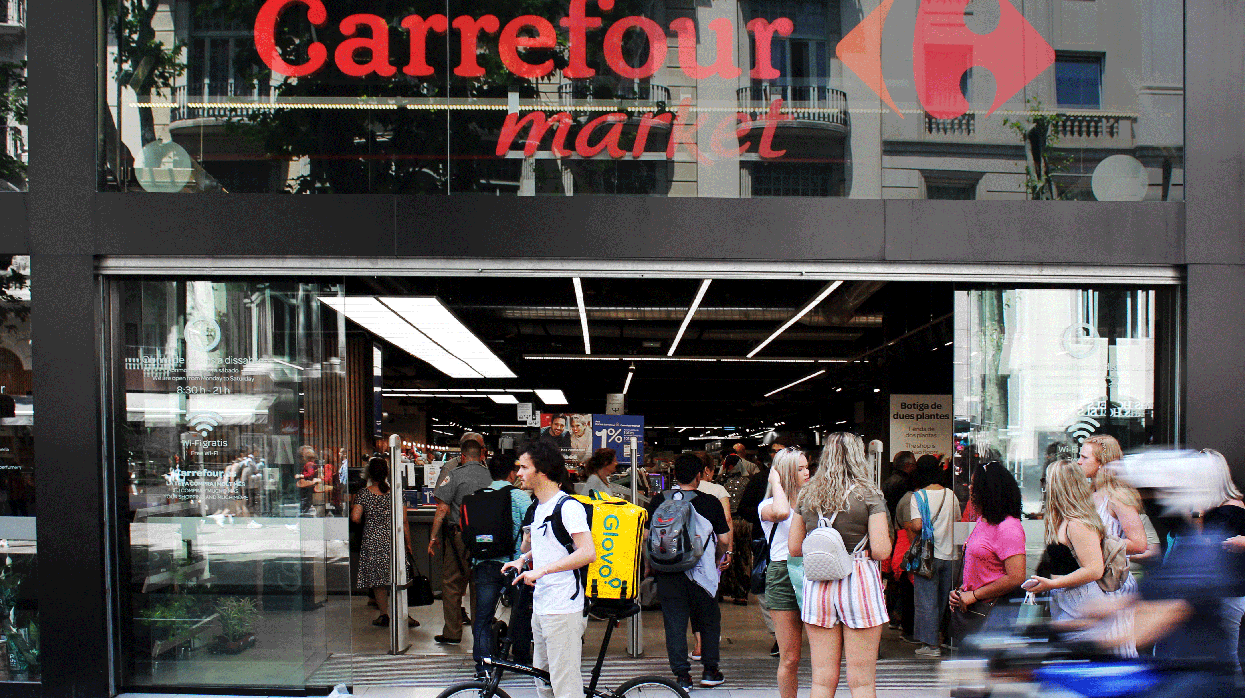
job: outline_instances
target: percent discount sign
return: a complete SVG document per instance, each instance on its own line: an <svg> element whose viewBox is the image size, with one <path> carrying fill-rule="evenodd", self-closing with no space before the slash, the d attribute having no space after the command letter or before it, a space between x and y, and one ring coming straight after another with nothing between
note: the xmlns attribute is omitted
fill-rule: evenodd
<svg viewBox="0 0 1245 698"><path fill-rule="evenodd" d="M644 424L644 416L628 415L598 415L593 415L593 448L615 448L620 465L633 465L643 462ZM631 453L631 440L634 436L636 443L636 453Z"/></svg>

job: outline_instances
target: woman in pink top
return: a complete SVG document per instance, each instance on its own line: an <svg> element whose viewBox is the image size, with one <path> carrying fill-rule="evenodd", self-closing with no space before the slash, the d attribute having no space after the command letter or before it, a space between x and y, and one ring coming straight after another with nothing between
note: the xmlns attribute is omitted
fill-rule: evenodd
<svg viewBox="0 0 1245 698"><path fill-rule="evenodd" d="M970 484L970 500L973 508L980 513L973 531L965 544L962 586L950 593L950 605L952 612L952 634L956 644L981 626L989 612L999 600L1008 598L1018 591L1026 573L1026 540L1021 521L1021 492L1012 474L999 461L988 461L976 471Z"/></svg>

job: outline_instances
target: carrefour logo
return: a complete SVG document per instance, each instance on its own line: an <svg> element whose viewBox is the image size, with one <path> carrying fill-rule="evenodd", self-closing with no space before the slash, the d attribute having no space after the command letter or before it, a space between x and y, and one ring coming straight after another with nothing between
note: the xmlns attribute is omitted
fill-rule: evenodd
<svg viewBox="0 0 1245 698"><path fill-rule="evenodd" d="M991 114L1054 63L1055 55L1052 47L1008 0L998 0L999 14L997 27L988 34L976 34L965 24L965 11L970 0L921 0L917 13L912 49L913 82L922 108L934 118L947 119L959 117L967 112L970 105L961 93L960 78L972 67L988 68L995 81L995 97L986 115ZM884 1L838 43L836 50L837 57L848 67L893 110L902 115L887 89L882 67L882 33L894 0Z"/></svg>

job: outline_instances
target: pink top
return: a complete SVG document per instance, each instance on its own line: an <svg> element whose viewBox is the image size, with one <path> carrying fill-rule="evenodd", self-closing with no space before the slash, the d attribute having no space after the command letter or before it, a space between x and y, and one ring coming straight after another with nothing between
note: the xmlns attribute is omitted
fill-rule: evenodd
<svg viewBox="0 0 1245 698"><path fill-rule="evenodd" d="M1014 517L1008 517L997 526L990 524L983 519L978 518L977 523L966 544L963 577L963 587L967 590L977 589L1005 576L1004 560L1017 554L1024 555L1026 551L1026 538L1021 522Z"/></svg>

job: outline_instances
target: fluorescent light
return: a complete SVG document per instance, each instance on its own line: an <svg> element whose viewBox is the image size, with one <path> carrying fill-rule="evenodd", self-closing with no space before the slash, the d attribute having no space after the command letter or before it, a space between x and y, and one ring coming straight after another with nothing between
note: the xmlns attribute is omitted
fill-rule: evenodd
<svg viewBox="0 0 1245 698"><path fill-rule="evenodd" d="M515 374L437 299L432 297L361 297L319 296L319 300L379 337L429 364L452 378L515 378Z"/></svg>
<svg viewBox="0 0 1245 698"><path fill-rule="evenodd" d="M645 355L593 355L589 356L578 354L527 354L522 357L527 360L634 361L695 362L775 363L851 363L850 359L836 358L771 357L748 358L735 356L667 356Z"/></svg>
<svg viewBox="0 0 1245 698"><path fill-rule="evenodd" d="M831 283L826 286L808 303L747 355L748 359L754 356L778 336L796 322L809 312L834 291L839 286L844 282L840 280Z"/></svg>
<svg viewBox="0 0 1245 698"><path fill-rule="evenodd" d="M769 397L781 391L816 377L827 372L823 369L799 379L793 382L783 386L768 393L766 393L764 397Z"/></svg>
<svg viewBox="0 0 1245 698"><path fill-rule="evenodd" d="M623 395L626 395L629 389L632 379L634 375L634 365L629 370L626 378L622 392Z"/></svg>
<svg viewBox="0 0 1245 698"><path fill-rule="evenodd" d="M695 297L685 317L668 352L667 356L673 356L680 341L685 331L703 298L711 282L711 278L703 280Z"/></svg>
<svg viewBox="0 0 1245 698"><path fill-rule="evenodd" d="M513 378L517 376L436 297L388 297L378 299L399 314L413 326L424 333L431 340L467 364L486 378Z"/></svg>
<svg viewBox="0 0 1245 698"><path fill-rule="evenodd" d="M578 310L583 337L585 354L591 354L591 350L586 310L581 281L579 277L573 277L573 283Z"/></svg>
<svg viewBox="0 0 1245 698"><path fill-rule="evenodd" d="M500 404L518 404L519 400L514 395L506 394L491 394L487 396L495 403Z"/></svg>
<svg viewBox="0 0 1245 698"><path fill-rule="evenodd" d="M552 389L538 389L534 391L539 399L546 405L562 405L569 404L562 390Z"/></svg>

